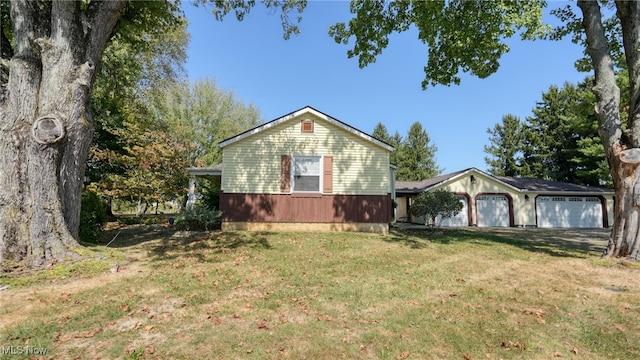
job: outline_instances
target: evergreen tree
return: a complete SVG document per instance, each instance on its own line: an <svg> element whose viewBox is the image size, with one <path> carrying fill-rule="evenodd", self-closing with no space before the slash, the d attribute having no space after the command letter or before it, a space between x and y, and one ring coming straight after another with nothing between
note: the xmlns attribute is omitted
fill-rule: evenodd
<svg viewBox="0 0 640 360"><path fill-rule="evenodd" d="M530 167L532 176L558 181L588 185L602 185L607 183L609 178L608 171L603 171L606 164L603 146L593 139L598 137L597 128L597 121L594 110L595 98L589 89L588 81L583 81L577 85L565 83L563 87L551 86L533 110L533 116L527 118L527 135L523 152L524 160Z"/></svg>
<svg viewBox="0 0 640 360"><path fill-rule="evenodd" d="M372 131L372 136L382 141L390 144L390 140L391 136L390 136L386 127L383 123L379 122L374 128L373 133Z"/></svg>
<svg viewBox="0 0 640 360"><path fill-rule="evenodd" d="M409 129L407 136L398 150L398 169L396 174L398 180L424 180L438 175L440 171L436 164L435 155L437 147L431 143L429 135L423 128L420 122L414 122Z"/></svg>
<svg viewBox="0 0 640 360"><path fill-rule="evenodd" d="M511 115L503 116L503 122L487 130L490 135L491 146L485 146L485 151L488 155L485 159L491 173L498 175L533 177L594 186L611 186L611 180L603 146L598 137L596 116L594 111L595 97L589 89L590 80L586 79L576 85L565 83L563 87L551 86L547 92L543 93L542 99L532 111L533 115L529 117L523 122Z"/></svg>
<svg viewBox="0 0 640 360"><path fill-rule="evenodd" d="M489 140L492 145L488 146L485 145L484 150L488 155L484 160L489 166L489 172L494 175L507 176L516 176L521 175L527 171L521 163L522 151L522 142L524 138L524 127L520 119L514 115L509 114L502 117L502 124L497 124L492 128L488 128L487 131L490 136Z"/></svg>
<svg viewBox="0 0 640 360"><path fill-rule="evenodd" d="M397 130L393 136L389 135L388 131L385 125L380 122L374 127L372 135L376 138L385 142L393 146L394 150L390 155L390 163L396 165L400 163L399 157L402 150L403 143L403 139Z"/></svg>

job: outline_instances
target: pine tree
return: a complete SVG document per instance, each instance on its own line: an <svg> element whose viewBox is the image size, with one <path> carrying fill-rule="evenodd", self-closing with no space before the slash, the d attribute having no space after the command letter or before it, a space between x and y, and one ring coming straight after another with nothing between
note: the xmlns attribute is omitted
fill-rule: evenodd
<svg viewBox="0 0 640 360"><path fill-rule="evenodd" d="M394 151L391 152L390 157L390 164L398 165L400 161L401 151L402 153L403 139L397 130L393 136L389 135L386 126L380 122L374 127L372 135L376 138L385 142L390 145L394 146Z"/></svg>
<svg viewBox="0 0 640 360"><path fill-rule="evenodd" d="M489 172L494 175L505 176L518 176L529 171L521 162L523 148L522 143L524 136L524 127L519 117L509 114L502 117L502 124L497 124L492 128L488 128L487 132L490 136L489 140L492 145L486 146L485 144L484 151L489 155L484 159L489 167Z"/></svg>
<svg viewBox="0 0 640 360"><path fill-rule="evenodd" d="M607 183L609 178L605 160L604 149L597 141L597 121L594 110L595 98L589 89L588 79L576 85L565 82L564 87L551 86L533 110L533 116L527 118L527 137L524 149L524 160L531 167L532 175L538 177L558 181L588 185L602 185Z"/></svg>
<svg viewBox="0 0 640 360"><path fill-rule="evenodd" d="M422 180L437 176L440 172L435 160L436 146L432 144L429 135L423 128L420 122L414 122L411 126L406 137L398 149L397 152L398 169L396 174L397 180Z"/></svg>

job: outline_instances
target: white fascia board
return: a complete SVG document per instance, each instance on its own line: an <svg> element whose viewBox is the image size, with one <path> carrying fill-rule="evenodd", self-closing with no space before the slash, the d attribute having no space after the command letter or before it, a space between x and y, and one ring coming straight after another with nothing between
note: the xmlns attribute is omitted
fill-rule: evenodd
<svg viewBox="0 0 640 360"><path fill-rule="evenodd" d="M469 168L469 169L449 178L438 183L430 186L424 189L425 192L433 189L439 187L447 185L468 174L473 173L489 178L516 192L523 192L523 190L513 186L482 171L476 168Z"/></svg>
<svg viewBox="0 0 640 360"><path fill-rule="evenodd" d="M390 145L376 139L363 132L325 114L308 106L277 119L256 127L238 135L223 141L217 145L221 148L248 137L278 125L305 114L310 113L352 134L368 141L391 152L395 149Z"/></svg>

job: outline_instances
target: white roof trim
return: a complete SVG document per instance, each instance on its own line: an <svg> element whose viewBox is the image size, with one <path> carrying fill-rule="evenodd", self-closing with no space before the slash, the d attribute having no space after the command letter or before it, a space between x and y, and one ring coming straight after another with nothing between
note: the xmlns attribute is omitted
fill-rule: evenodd
<svg viewBox="0 0 640 360"><path fill-rule="evenodd" d="M251 136L283 123L307 113L314 115L319 118L354 135L385 149L389 151L395 150L392 146L380 141L369 135L357 129L308 106L301 109L274 120L244 132L228 139L224 140L217 145L222 149L224 147Z"/></svg>
<svg viewBox="0 0 640 360"><path fill-rule="evenodd" d="M424 189L425 191L451 183L464 176L472 172L477 174L482 175L497 182L514 191L518 192L522 192L522 190L507 183L499 179L476 168L470 168L460 173L438 183L432 185Z"/></svg>

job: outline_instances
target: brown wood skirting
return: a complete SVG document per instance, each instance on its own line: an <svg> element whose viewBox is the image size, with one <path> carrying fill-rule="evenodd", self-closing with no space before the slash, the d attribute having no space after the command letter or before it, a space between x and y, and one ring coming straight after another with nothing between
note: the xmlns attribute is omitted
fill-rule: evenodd
<svg viewBox="0 0 640 360"><path fill-rule="evenodd" d="M241 222L289 222L324 223L347 222L370 223L389 223L392 219L391 195L336 195L324 194L318 197L316 193L307 197L299 193L294 196L290 194L262 194L220 193L220 208L223 213L222 221Z"/></svg>

